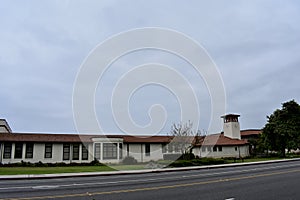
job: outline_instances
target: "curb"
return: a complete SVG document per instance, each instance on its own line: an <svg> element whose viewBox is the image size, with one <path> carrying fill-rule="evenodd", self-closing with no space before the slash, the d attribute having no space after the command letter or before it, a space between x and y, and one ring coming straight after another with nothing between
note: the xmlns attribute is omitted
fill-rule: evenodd
<svg viewBox="0 0 300 200"><path fill-rule="evenodd" d="M248 166L253 165L268 164L285 162L300 161L300 158L295 158L293 159L283 159L279 160L261 161L253 162L241 163L221 164L217 165L197 166L188 167L168 168L151 169L139 170L128 170L120 171L98 172L93 172L75 173L71 173L49 174L41 174L9 175L2 175L0 176L0 180L10 180L31 179L45 179L58 178L79 177L100 176L121 175L135 174L152 173L153 173L180 171L196 170L205 169L225 168L229 167Z"/></svg>

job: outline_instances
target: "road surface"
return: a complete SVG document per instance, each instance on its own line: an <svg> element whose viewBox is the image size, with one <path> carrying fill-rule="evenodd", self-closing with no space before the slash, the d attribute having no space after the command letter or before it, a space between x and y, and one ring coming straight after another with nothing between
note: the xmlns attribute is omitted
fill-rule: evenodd
<svg viewBox="0 0 300 200"><path fill-rule="evenodd" d="M1 180L0 185L0 199L30 200L39 199L70 199L74 200L81 199L95 200L110 199L116 199L157 200L161 199L184 200L196 199L215 200L248 200L273 199L295 200L300 199L300 161L290 161L290 162L245 166L197 170L139 174L84 177L25 180Z"/></svg>

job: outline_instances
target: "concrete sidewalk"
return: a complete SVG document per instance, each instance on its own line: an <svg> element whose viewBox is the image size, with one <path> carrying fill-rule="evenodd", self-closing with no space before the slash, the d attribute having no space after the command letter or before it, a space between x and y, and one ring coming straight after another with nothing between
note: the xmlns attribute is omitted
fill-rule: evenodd
<svg viewBox="0 0 300 200"><path fill-rule="evenodd" d="M187 167L171 168L146 169L142 170L133 170L119 171L97 172L92 172L74 173L70 173L48 174L37 174L15 175L0 175L0 180L7 180L28 179L37 179L58 178L76 177L93 176L104 176L115 175L132 174L153 173L165 172L180 171L192 170L205 169L219 168L232 167L243 166L252 165L256 165L269 163L273 163L288 162L300 160L300 158L296 158L292 159L288 159L272 160L268 161L250 162L241 163L223 164L216 165L198 166Z"/></svg>

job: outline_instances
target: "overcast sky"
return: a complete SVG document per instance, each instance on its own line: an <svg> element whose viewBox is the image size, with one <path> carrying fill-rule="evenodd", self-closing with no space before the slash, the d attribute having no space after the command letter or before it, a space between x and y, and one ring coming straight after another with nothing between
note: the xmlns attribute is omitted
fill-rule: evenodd
<svg viewBox="0 0 300 200"><path fill-rule="evenodd" d="M74 133L76 130L73 119L72 102L73 85L80 67L84 60L97 45L113 35L135 28L152 27L159 27L171 29L181 32L194 39L204 47L215 63L222 77L226 93L226 112L231 113L240 113L241 129L262 128L266 122L266 116L270 114L284 102L293 99L300 103L300 1L276 1L272 0L232 1L160 1L111 1L38 1L1 1L0 14L0 67L1 71L0 98L0 118L6 118L14 132L33 132ZM207 130L210 118L210 97L203 79L195 74L191 66L177 57L164 52L152 50L145 50L124 56L115 62L100 81L97 89L95 106L99 122L106 133L116 133L120 132L112 116L111 105L111 94L116 82L126 71L138 65L151 62L167 64L181 72L194 88L199 101L200 117L199 129ZM172 123L180 121L180 109L175 96L166 89L157 85L149 85L135 92L129 102L132 119L141 126L149 124L148 109L154 104L163 104L167 113L167 122L160 133L168 132Z"/></svg>

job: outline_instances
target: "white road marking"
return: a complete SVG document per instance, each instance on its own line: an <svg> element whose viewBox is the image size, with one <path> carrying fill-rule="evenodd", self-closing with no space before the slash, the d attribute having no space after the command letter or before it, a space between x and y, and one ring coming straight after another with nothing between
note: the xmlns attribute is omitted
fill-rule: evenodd
<svg viewBox="0 0 300 200"><path fill-rule="evenodd" d="M35 186L31 188L33 189L51 189L61 187L57 185L42 185L40 186Z"/></svg>

